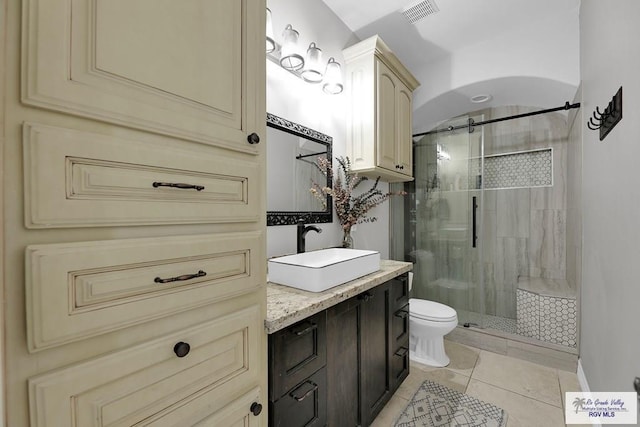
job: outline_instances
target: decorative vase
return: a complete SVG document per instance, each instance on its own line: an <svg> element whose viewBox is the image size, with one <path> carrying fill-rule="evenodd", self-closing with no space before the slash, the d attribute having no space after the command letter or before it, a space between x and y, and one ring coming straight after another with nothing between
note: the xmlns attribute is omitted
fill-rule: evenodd
<svg viewBox="0 0 640 427"><path fill-rule="evenodd" d="M343 230L343 234L342 247L345 248L353 248L353 239L351 235L351 229L347 229L349 230Z"/></svg>

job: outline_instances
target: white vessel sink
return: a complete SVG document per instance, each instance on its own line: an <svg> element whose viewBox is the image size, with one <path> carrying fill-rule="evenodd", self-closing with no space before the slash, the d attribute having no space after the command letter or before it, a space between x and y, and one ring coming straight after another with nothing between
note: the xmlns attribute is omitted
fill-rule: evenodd
<svg viewBox="0 0 640 427"><path fill-rule="evenodd" d="M325 290L377 271L380 269L380 253L376 251L336 248L331 248L275 258L268 260L268 271L269 281L311 292L321 292Z"/></svg>

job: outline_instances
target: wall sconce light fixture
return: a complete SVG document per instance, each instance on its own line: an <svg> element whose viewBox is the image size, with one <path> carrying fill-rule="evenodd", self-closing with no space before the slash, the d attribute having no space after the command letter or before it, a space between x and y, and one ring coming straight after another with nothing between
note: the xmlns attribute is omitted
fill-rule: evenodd
<svg viewBox="0 0 640 427"><path fill-rule="evenodd" d="M342 76L341 67L339 63L335 61L332 56L327 63L326 70L324 76L323 88L324 92L331 94L338 94L343 91Z"/></svg>
<svg viewBox="0 0 640 427"><path fill-rule="evenodd" d="M313 41L309 46L303 58L298 44L299 34L290 24L286 26L283 32L283 40L281 46L275 41L271 16L271 12L267 7L266 51L268 59L300 78L309 83L322 84L323 92L330 94L340 94L343 90L341 66L332 56L325 67L322 58L322 51Z"/></svg>
<svg viewBox="0 0 640 427"><path fill-rule="evenodd" d="M276 47L274 39L272 19L271 12L268 7L266 10L266 53L268 54L275 51Z"/></svg>

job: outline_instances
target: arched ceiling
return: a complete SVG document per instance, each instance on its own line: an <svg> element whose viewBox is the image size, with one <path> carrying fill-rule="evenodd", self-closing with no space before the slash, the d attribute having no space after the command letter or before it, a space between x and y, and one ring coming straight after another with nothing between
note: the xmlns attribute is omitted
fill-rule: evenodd
<svg viewBox="0 0 640 427"><path fill-rule="evenodd" d="M414 95L414 130L420 131L429 129L439 121L481 108L505 105L522 105L552 108L572 100L580 81L579 68L579 0L430 0L440 10L412 24L403 15L402 10L418 2L410 0L323 0L346 25L362 40L378 33L421 83ZM475 105L469 101L471 96L485 93L493 95L492 102Z"/></svg>

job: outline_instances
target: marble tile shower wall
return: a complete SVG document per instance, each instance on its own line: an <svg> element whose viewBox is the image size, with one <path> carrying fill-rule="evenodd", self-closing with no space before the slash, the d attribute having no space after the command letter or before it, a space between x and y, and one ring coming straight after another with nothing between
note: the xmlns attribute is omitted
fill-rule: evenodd
<svg viewBox="0 0 640 427"><path fill-rule="evenodd" d="M485 314L512 318L516 318L516 290L519 276L540 277L563 280L566 276L566 231L567 209L566 201L567 129L566 118L560 113L553 113L516 120L501 122L485 127L485 155L494 155L547 148L552 148L553 162L553 186L507 189L486 190L484 196L482 249L484 258L485 304ZM503 107L484 111L485 119L525 113L535 109L520 107ZM480 266L476 253L472 269L477 273Z"/></svg>

